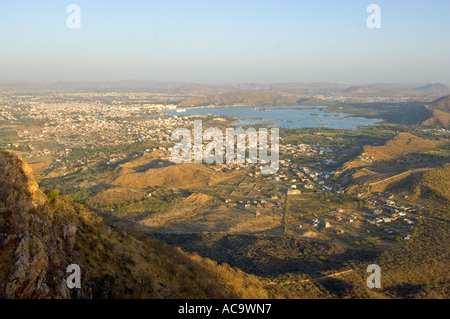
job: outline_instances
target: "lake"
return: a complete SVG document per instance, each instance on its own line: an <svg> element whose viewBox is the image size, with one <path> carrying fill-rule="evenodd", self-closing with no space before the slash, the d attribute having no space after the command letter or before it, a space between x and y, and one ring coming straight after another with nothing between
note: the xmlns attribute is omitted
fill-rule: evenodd
<svg viewBox="0 0 450 319"><path fill-rule="evenodd" d="M381 119L370 119L362 117L355 117L350 114L340 113L332 113L326 112L326 106L293 106L283 107L273 106L271 107L226 107L204 108L189 108L184 112L179 113L174 110L165 111L168 115L175 116L198 115L234 116L240 121L233 125L252 125L266 123L274 123L266 125L269 127L290 128L323 127L341 129L351 129L356 130L360 126L366 126L375 124L384 121Z"/></svg>

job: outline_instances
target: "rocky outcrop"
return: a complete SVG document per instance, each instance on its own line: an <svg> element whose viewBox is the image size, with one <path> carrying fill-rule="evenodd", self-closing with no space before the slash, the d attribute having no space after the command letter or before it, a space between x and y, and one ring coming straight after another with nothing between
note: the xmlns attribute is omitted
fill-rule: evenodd
<svg viewBox="0 0 450 319"><path fill-rule="evenodd" d="M68 265L80 261L74 253L74 245L77 231L77 227L71 224L62 216L52 213L46 201L46 197L39 188L28 165L20 158L4 151L0 151L0 280L0 296L8 298L71 298L74 293L86 298L90 296L90 290L78 290L73 292L68 289L66 283L66 269Z"/></svg>

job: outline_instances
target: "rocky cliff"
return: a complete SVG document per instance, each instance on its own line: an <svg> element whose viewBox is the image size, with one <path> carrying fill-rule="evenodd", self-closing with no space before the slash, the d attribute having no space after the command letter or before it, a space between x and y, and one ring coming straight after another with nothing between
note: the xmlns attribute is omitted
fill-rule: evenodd
<svg viewBox="0 0 450 319"><path fill-rule="evenodd" d="M0 295L9 298L68 298L74 295L67 287L65 280L66 276L66 267L73 263L81 263L79 256L75 256L73 248L78 227L70 224L68 220L58 214L52 214L45 195L42 193L32 175L32 171L22 159L1 150L0 155L0 262L1 266ZM91 293L88 289L72 291L79 297L90 297Z"/></svg>

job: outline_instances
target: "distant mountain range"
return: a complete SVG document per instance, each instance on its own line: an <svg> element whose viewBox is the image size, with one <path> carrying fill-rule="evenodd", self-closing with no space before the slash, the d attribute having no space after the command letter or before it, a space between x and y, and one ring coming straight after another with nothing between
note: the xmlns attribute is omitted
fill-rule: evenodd
<svg viewBox="0 0 450 319"><path fill-rule="evenodd" d="M230 91L232 92L217 93L204 96L190 98L181 102L178 106L204 106L208 105L225 106L257 106L274 105L278 106L289 105L293 105L297 104L296 99L286 97L282 94L278 92L266 91Z"/></svg>
<svg viewBox="0 0 450 319"><path fill-rule="evenodd" d="M70 81L48 82L0 82L0 90L62 90L93 91L126 91L167 93L191 95L205 95L224 92L237 91L271 91L286 94L312 95L317 94L354 95L402 96L411 96L415 97L432 96L437 97L450 94L450 88L444 84L436 83L423 85L403 84L391 84L381 83L362 85L351 85L321 82L316 83L302 82L274 83L249 83L212 85L195 83L144 81L131 80L129 81Z"/></svg>
<svg viewBox="0 0 450 319"><path fill-rule="evenodd" d="M177 105L182 107L205 106L213 105L218 106L281 106L304 105L312 106L321 105L325 105L326 102L316 98L306 98L300 99L292 97L289 97L279 92L269 91L232 91L228 92L218 93L196 97L188 98Z"/></svg>
<svg viewBox="0 0 450 319"><path fill-rule="evenodd" d="M440 96L445 95L450 93L449 87L443 84L437 83L429 84L417 87L412 85L394 84L386 84L382 83L380 84L363 85L357 86L352 86L344 90L344 92L349 93L369 94L394 95L433 95Z"/></svg>

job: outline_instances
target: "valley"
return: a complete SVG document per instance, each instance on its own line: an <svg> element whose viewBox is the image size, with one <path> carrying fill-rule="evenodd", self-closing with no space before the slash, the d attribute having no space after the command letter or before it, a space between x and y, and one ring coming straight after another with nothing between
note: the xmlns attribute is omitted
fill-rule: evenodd
<svg viewBox="0 0 450 319"><path fill-rule="evenodd" d="M165 110L193 103L193 99L179 103L178 95L118 94L83 94L83 103L74 100L55 111L55 97L44 94L34 99L3 96L1 145L11 153L22 156L34 171L34 177L47 197L62 205L74 205L101 219L101 232L117 231L131 238L136 247L147 242L170 250L173 255L193 263L208 261L213 269L231 269L239 274L243 271L258 288L255 296L244 292L232 296L274 298L407 298L442 297L448 293L448 262L449 208L450 134L441 113L436 121L436 111L447 112L441 99L427 107L424 102L416 117L389 119L403 109L418 109L420 102L400 102L390 109L366 102L362 104L331 102L327 110L383 118L384 122L369 126L360 126L357 130L320 127L280 128L280 168L275 174L261 175L259 163L225 164L188 163L176 164L171 160L171 131L177 127L193 127L193 120L201 119L204 128L217 127L222 130L238 121L231 116L164 115ZM380 264L386 279L383 289L376 292L365 287L365 268L372 263ZM145 297L146 293L119 292L129 284L115 280L114 289L107 292L116 296ZM107 273L117 279L126 263L110 267ZM84 258L91 261L84 266L103 277L99 264L94 266L92 257ZM102 243L106 254L113 254L118 243ZM204 296L200 293L177 291L173 296ZM172 296L154 291L147 296ZM136 259L144 277L146 266ZM229 93L223 103L231 101L235 95ZM134 97L138 102L133 106L127 106ZM261 95L253 94L257 105ZM126 244L121 250L126 254Z"/></svg>

